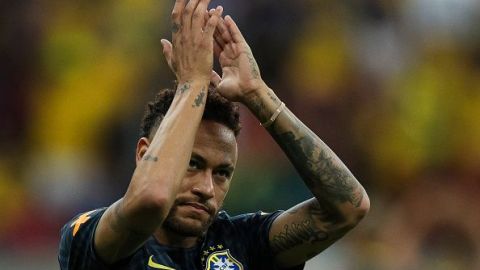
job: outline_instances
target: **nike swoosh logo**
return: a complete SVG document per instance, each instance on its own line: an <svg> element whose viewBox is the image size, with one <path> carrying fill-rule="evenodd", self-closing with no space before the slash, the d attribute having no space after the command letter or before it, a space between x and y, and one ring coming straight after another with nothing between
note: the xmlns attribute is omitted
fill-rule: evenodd
<svg viewBox="0 0 480 270"><path fill-rule="evenodd" d="M176 269L160 264L153 261L153 256L152 254L149 258L148 265L149 267L157 269L170 270L174 270Z"/></svg>

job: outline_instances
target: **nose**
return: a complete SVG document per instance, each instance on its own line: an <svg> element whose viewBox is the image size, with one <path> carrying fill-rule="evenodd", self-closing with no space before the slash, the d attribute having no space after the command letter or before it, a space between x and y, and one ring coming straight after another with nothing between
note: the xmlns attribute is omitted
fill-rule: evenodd
<svg viewBox="0 0 480 270"><path fill-rule="evenodd" d="M207 170L200 174L196 177L195 182L192 188L192 192L203 199L206 200L210 199L214 197L214 185L213 181L214 181L213 177L212 172Z"/></svg>

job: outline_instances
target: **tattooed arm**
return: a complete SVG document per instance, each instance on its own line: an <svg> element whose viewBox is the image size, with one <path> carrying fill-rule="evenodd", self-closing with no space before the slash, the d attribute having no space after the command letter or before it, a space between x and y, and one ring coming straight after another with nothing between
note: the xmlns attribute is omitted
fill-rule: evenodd
<svg viewBox="0 0 480 270"><path fill-rule="evenodd" d="M109 207L100 220L95 233L94 245L97 253L103 261L109 264L116 262L130 255L142 245L163 222L172 206L185 173L192 150L196 133L204 111L205 101L213 63L213 33L222 12L222 7L217 8L209 19L205 22L203 18L210 0L176 0L172 15L172 41L174 45L167 53L171 56L170 61L179 84L175 96L169 109L158 128L152 132L148 138L143 137L138 141L136 155L137 166L132 177L130 184L124 197Z"/></svg>
<svg viewBox="0 0 480 270"><path fill-rule="evenodd" d="M308 260L335 242L356 225L369 210L369 200L364 189L348 169L328 146L290 111L286 108L280 114L268 131L286 154L307 186L315 197L300 204L281 214L273 223L270 233L270 243L278 264L283 267L293 266ZM251 94L246 100L246 104L262 123L266 122L280 104L280 102L271 89L265 88Z"/></svg>
<svg viewBox="0 0 480 270"><path fill-rule="evenodd" d="M299 120L292 112L285 108L268 129L269 132L286 154L308 187L315 197L300 204L281 214L273 223L269 235L271 248L275 256L276 263L281 267L288 267L297 265L306 261L322 251L340 238L348 231L353 228L368 211L369 207L369 200L363 188L348 169L329 147L314 133ZM224 21L220 21L214 36L222 67L223 77L217 77L218 91L228 98L240 101L248 107L261 123L266 123L279 107L281 103L277 96L261 79L260 72L250 49L233 20L227 16Z"/></svg>

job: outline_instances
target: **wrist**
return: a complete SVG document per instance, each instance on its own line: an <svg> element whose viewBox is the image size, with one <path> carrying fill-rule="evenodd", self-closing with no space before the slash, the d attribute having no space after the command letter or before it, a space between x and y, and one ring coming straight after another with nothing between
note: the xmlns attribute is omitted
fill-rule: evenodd
<svg viewBox="0 0 480 270"><path fill-rule="evenodd" d="M273 90L266 85L253 91L246 95L243 104L249 108L249 109L264 126L270 126L274 120L278 117L277 110L283 111L284 105L280 107L282 103L280 99L276 95ZM272 117L274 118L272 122Z"/></svg>
<svg viewBox="0 0 480 270"><path fill-rule="evenodd" d="M195 90L195 89L199 90L205 87L208 87L210 83L211 82L207 79L202 79L197 78L193 79L189 79L179 80L177 82L177 91L185 92L190 89Z"/></svg>
<svg viewBox="0 0 480 270"><path fill-rule="evenodd" d="M270 91L274 92L266 84L262 81L258 86L249 90L244 93L240 101L241 103L250 108L251 104L251 103L265 95Z"/></svg>

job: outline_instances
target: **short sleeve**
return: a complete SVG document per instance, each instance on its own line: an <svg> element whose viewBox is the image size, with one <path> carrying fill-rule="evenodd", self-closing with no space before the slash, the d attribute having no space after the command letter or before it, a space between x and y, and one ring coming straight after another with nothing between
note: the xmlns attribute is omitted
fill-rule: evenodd
<svg viewBox="0 0 480 270"><path fill-rule="evenodd" d="M98 270L109 269L95 256L94 245L94 236L97 225L106 208L103 208L80 214L75 217L66 224L65 224L61 230L61 235L58 258L61 270Z"/></svg>
<svg viewBox="0 0 480 270"><path fill-rule="evenodd" d="M269 234L272 223L283 211L278 211L271 213L267 213L260 211L259 212L232 217L232 222L246 242L252 268L253 269L270 269L281 270L272 266L275 264L273 261L274 257L269 242ZM289 270L299 270L304 269L304 264L288 269Z"/></svg>

